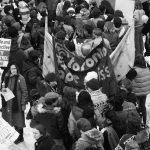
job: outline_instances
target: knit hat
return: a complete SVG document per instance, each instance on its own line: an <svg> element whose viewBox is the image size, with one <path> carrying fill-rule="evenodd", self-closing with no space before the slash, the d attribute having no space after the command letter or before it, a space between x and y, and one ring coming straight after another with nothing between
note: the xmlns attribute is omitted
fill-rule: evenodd
<svg viewBox="0 0 150 150"><path fill-rule="evenodd" d="M5 15L6 14L8 14L11 9L12 11L12 6L10 5L6 5L4 8Z"/></svg>
<svg viewBox="0 0 150 150"><path fill-rule="evenodd" d="M67 9L67 13L73 12L74 13L75 13L75 9L71 7Z"/></svg>
<svg viewBox="0 0 150 150"><path fill-rule="evenodd" d="M122 20L118 17L115 17L113 23L114 21L114 25L116 28L120 28L122 24Z"/></svg>
<svg viewBox="0 0 150 150"><path fill-rule="evenodd" d="M50 105L57 101L59 97L59 94L58 94L54 92L50 92L46 94L45 97L45 103L48 105Z"/></svg>
<svg viewBox="0 0 150 150"><path fill-rule="evenodd" d="M98 74L94 71L90 71L92 72L88 72L84 79L84 81L85 83L91 80L92 79L98 79Z"/></svg>
<svg viewBox="0 0 150 150"><path fill-rule="evenodd" d="M77 127L78 129L83 131L84 132L85 132L91 129L91 125L89 121L88 120L84 118L80 118L77 122Z"/></svg>

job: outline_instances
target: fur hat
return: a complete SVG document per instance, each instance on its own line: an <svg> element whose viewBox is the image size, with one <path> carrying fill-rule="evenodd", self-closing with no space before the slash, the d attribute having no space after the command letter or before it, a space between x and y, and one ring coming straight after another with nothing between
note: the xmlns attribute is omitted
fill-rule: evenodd
<svg viewBox="0 0 150 150"><path fill-rule="evenodd" d="M50 92L46 94L45 97L45 103L48 105L50 105L57 101L59 97L59 94L58 94L54 92Z"/></svg>

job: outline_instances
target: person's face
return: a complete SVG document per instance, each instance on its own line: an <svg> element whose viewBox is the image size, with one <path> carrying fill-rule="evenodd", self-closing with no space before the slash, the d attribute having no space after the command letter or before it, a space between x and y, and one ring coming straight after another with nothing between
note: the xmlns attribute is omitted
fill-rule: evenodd
<svg viewBox="0 0 150 150"><path fill-rule="evenodd" d="M8 28L4 22L2 26L3 30L9 29Z"/></svg>
<svg viewBox="0 0 150 150"><path fill-rule="evenodd" d="M11 65L10 70L10 71L12 75L16 75L17 73L17 69L15 65Z"/></svg>
<svg viewBox="0 0 150 150"><path fill-rule="evenodd" d="M11 14L14 12L11 10L8 12Z"/></svg>
<svg viewBox="0 0 150 150"><path fill-rule="evenodd" d="M42 136L40 132L38 132L40 131L34 128L32 132L33 132L33 137L34 135L35 140L37 140Z"/></svg>

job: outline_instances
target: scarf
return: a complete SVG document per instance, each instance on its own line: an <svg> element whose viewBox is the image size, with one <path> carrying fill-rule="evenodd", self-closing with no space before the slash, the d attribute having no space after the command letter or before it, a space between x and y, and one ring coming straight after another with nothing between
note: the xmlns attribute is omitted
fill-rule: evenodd
<svg viewBox="0 0 150 150"><path fill-rule="evenodd" d="M5 83L7 88L9 83L9 82L11 78L15 78L11 80L14 80L13 84L15 85L10 88L10 89L13 93L15 97L12 99L12 112L17 112L19 109L18 105L17 92L17 83L19 75L16 75L12 77L10 75L7 79L6 77Z"/></svg>

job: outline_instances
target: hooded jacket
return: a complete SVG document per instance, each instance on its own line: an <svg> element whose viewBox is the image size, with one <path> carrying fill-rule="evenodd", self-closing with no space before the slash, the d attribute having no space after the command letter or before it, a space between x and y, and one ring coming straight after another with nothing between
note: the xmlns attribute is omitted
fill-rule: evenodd
<svg viewBox="0 0 150 150"><path fill-rule="evenodd" d="M72 110L69 116L68 123L68 127L70 135L74 138L72 139L78 139L80 137L80 133L77 127L77 120L81 118L83 113L83 109L80 108L76 106L73 106Z"/></svg>
<svg viewBox="0 0 150 150"><path fill-rule="evenodd" d="M133 91L135 94L135 95L139 96L144 95L148 95L150 92L150 72L149 68L142 68L136 67L135 69L137 73L137 75L133 81L132 80Z"/></svg>
<svg viewBox="0 0 150 150"><path fill-rule="evenodd" d="M104 141L102 133L98 130L94 128L90 130L82 133L81 138L77 141L76 145L76 149L74 150L84 150L88 147L90 146L94 147L99 148L102 150L104 150L103 146L102 145Z"/></svg>

